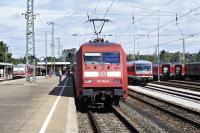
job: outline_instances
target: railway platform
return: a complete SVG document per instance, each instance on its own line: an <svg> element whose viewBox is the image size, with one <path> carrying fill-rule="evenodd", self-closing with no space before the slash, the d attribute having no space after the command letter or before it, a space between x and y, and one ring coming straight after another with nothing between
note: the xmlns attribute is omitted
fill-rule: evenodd
<svg viewBox="0 0 200 133"><path fill-rule="evenodd" d="M59 77L53 77L49 78L41 77L37 77L37 84L35 85L25 82L24 79L13 80L0 82L0 119L0 132L9 132L32 133L38 132L43 133L52 133L57 132L55 133L72 132L70 133L78 132L77 120L75 103L74 98L73 86L72 77L68 77L62 76L62 81L59 85Z"/></svg>
<svg viewBox="0 0 200 133"><path fill-rule="evenodd" d="M132 86L129 86L129 89L138 92L152 96L156 98L161 99L165 101L179 105L183 107L188 108L195 111L200 112L200 104L198 100L196 100L188 98L190 96L189 94L193 95L194 93L194 96L191 96L191 98L196 98L200 97L195 95L199 95L200 95L200 93L195 91L177 88L173 87L159 85L155 85L153 86L160 87L166 87L164 88L172 90L167 92L174 92L174 91L178 94L182 93L186 93L182 95L185 97L181 97L180 95L173 95L172 93L168 94L170 93L161 92L156 90L148 89L149 87ZM149 85L153 85L151 84L149 83Z"/></svg>

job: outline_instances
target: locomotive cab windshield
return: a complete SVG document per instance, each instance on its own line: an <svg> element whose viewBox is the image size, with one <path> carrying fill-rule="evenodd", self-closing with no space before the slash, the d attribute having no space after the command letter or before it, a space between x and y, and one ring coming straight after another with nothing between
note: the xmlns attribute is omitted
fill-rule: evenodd
<svg viewBox="0 0 200 133"><path fill-rule="evenodd" d="M114 52L106 52L104 53L85 53L84 56L85 56L84 58L85 64L120 64L120 53Z"/></svg>
<svg viewBox="0 0 200 133"><path fill-rule="evenodd" d="M136 71L151 71L151 65L149 64L136 64Z"/></svg>

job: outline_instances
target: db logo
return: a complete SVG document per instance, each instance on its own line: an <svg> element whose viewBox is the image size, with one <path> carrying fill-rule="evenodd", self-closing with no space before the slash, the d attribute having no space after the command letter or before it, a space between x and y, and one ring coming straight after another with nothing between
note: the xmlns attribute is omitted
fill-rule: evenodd
<svg viewBox="0 0 200 133"><path fill-rule="evenodd" d="M99 72L99 77L106 77L107 75L107 73L105 72Z"/></svg>

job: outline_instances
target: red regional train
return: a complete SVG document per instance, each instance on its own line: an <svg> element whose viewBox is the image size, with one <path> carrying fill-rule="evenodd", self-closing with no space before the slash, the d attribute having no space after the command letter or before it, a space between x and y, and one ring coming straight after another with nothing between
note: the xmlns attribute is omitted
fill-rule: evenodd
<svg viewBox="0 0 200 133"><path fill-rule="evenodd" d="M185 65L181 63L161 63L160 66L160 78L164 80L173 79L183 79L185 76ZM158 75L158 64L153 64L153 75L154 79L157 79Z"/></svg>
<svg viewBox="0 0 200 133"><path fill-rule="evenodd" d="M76 93L76 97L80 104L93 104L104 103L118 105L120 99L126 100L128 93L127 72L126 59L126 55L121 45L116 43L105 42L103 39L95 39L95 40L81 45L81 46L76 55L76 70L75 75Z"/></svg>
<svg viewBox="0 0 200 133"><path fill-rule="evenodd" d="M26 64L16 64L18 65L14 65L13 68L13 78L18 78L27 76L26 75ZM44 75L46 67L42 66L36 66L36 76L40 76ZM28 76L33 76L33 65L28 65L27 70Z"/></svg>
<svg viewBox="0 0 200 133"><path fill-rule="evenodd" d="M16 64L18 65L14 65L13 68L13 78L25 77L26 75L26 70L25 72L26 68L26 64ZM32 76L33 72L33 66L32 65L28 65L27 69L28 71L27 72L29 76Z"/></svg>
<svg viewBox="0 0 200 133"><path fill-rule="evenodd" d="M153 80L152 64L152 62L143 60L139 60L135 61L131 61L127 63L128 77L128 82L130 83L134 83L139 84L146 85L148 82Z"/></svg>

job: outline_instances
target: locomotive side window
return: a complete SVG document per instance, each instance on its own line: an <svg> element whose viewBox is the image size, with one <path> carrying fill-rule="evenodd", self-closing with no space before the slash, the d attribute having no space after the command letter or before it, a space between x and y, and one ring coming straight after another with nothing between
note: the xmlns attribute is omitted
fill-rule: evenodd
<svg viewBox="0 0 200 133"><path fill-rule="evenodd" d="M151 69L151 65L147 64L137 64L136 67L136 71L150 71Z"/></svg>
<svg viewBox="0 0 200 133"><path fill-rule="evenodd" d="M85 64L119 64L120 62L120 53L87 53L83 54L86 56L84 58Z"/></svg>

